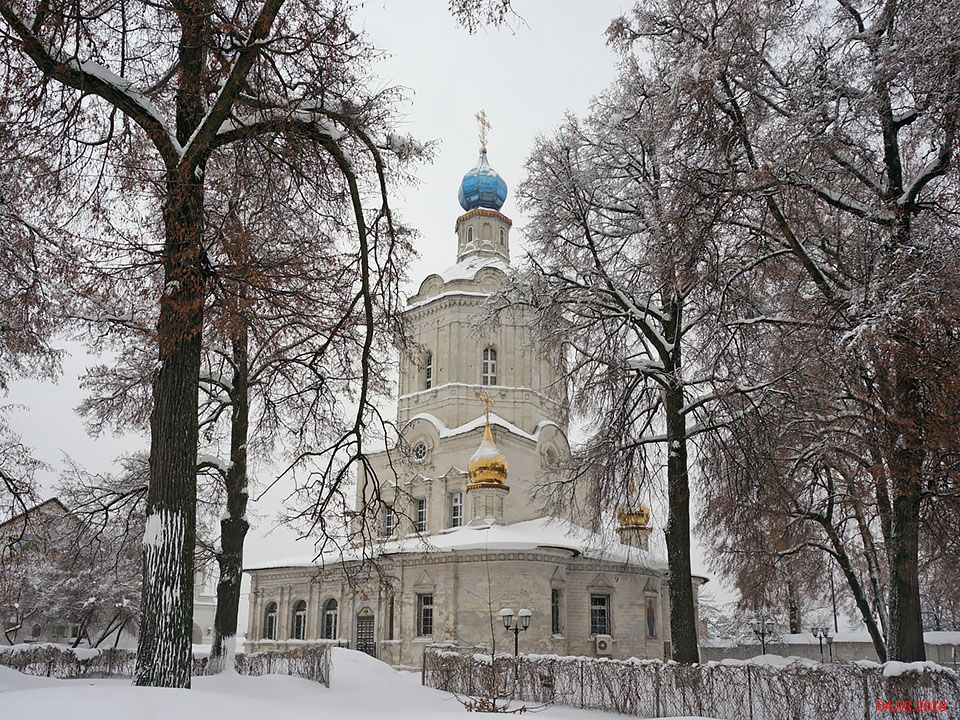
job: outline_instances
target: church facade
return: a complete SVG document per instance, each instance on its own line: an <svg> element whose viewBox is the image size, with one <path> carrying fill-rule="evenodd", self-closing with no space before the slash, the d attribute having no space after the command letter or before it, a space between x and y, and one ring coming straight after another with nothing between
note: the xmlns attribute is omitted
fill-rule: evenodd
<svg viewBox="0 0 960 720"><path fill-rule="evenodd" d="M665 567L648 553L649 513L640 505L619 512L619 537L611 539L591 532L577 519L546 516L534 498L538 484L550 479L554 464L568 453L566 406L558 350L536 346L529 318L519 308L494 325L477 327L487 297L501 286L510 271L510 219L500 212L507 193L506 183L490 167L483 147L478 164L463 177L458 198L464 211L456 220L457 262L445 272L426 277L404 311L419 352L401 358L397 426L402 430L400 443L371 458L369 469L358 468L356 521L373 530L373 546L301 562L280 562L247 569L252 579L246 650L276 649L307 641L335 641L370 653L396 666L419 666L425 645L440 643L466 648L512 650L514 635L503 628L501 610L511 609L518 623L523 609L530 625L519 633L523 652L651 658L669 657L669 625Z"/></svg>

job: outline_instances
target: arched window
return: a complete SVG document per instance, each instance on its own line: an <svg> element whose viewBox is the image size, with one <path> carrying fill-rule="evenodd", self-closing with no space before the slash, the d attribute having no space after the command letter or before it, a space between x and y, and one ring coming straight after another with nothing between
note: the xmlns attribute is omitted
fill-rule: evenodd
<svg viewBox="0 0 960 720"><path fill-rule="evenodd" d="M473 228L474 227L470 226L467 229L467 242L468 244L473 242Z"/></svg>
<svg viewBox="0 0 960 720"><path fill-rule="evenodd" d="M263 638L270 640L276 640L277 636L277 604L274 602L270 602L265 609L264 619Z"/></svg>
<svg viewBox="0 0 960 720"><path fill-rule="evenodd" d="M497 385L497 352L493 347L488 347L483 349L482 358L482 385L487 386Z"/></svg>
<svg viewBox="0 0 960 720"><path fill-rule="evenodd" d="M499 231L499 243L501 247L505 246L505 233L504 229L501 228Z"/></svg>
<svg viewBox="0 0 960 720"><path fill-rule="evenodd" d="M336 639L337 635L338 604L336 600L331 597L323 606L321 638L331 640Z"/></svg>
<svg viewBox="0 0 960 720"><path fill-rule="evenodd" d="M433 373L433 361L431 352L427 352L424 361L424 389L429 389L432 387Z"/></svg>
<svg viewBox="0 0 960 720"><path fill-rule="evenodd" d="M293 608L292 627L291 639L304 640L306 633L306 626L307 606L305 600L300 600L295 603Z"/></svg>

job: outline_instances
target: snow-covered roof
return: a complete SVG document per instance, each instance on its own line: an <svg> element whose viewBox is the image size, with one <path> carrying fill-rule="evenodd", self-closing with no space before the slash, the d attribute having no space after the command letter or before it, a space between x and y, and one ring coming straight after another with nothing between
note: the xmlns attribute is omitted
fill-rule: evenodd
<svg viewBox="0 0 960 720"><path fill-rule="evenodd" d="M452 290L437 294L415 302L409 302L406 309L411 309L418 308L438 300L450 297L462 297L485 298L489 296L489 293L458 290Z"/></svg>
<svg viewBox="0 0 960 720"><path fill-rule="evenodd" d="M415 308L422 307L438 300L450 297L462 297L485 298L489 297L491 293L479 292L472 292L465 290L448 290L437 295L432 295L416 302L407 303L407 310L412 310Z"/></svg>
<svg viewBox="0 0 960 720"><path fill-rule="evenodd" d="M960 631L926 631L924 634L924 643L934 645L960 645Z"/></svg>
<svg viewBox="0 0 960 720"><path fill-rule="evenodd" d="M591 532L561 518L546 516L541 518L504 525L464 526L421 538L416 536L385 542L365 552L361 548L325 553L318 557L304 557L279 560L245 568L246 571L279 568L328 566L372 556L379 557L401 554L441 553L468 550L502 550L527 551L542 548L560 548L585 557L623 563L658 570L666 570L666 565L648 552L622 544L615 538Z"/></svg>
<svg viewBox="0 0 960 720"><path fill-rule="evenodd" d="M473 255L441 272L440 276L444 283L460 280L472 280L480 270L487 267L491 267L506 273L510 270L509 265L500 258L496 257L486 257Z"/></svg>
<svg viewBox="0 0 960 720"><path fill-rule="evenodd" d="M486 268L493 268L507 274L510 270L510 265L501 257L472 255L467 258L446 269L441 273L427 276L421 285L421 291L429 279L433 277L439 277L443 287L452 282L474 280L478 272ZM422 306L443 298L454 296L484 298L488 297L489 293L482 291L473 291L462 289L449 289L426 297L421 297L419 292L408 301L407 310Z"/></svg>
<svg viewBox="0 0 960 720"><path fill-rule="evenodd" d="M0 521L0 530L15 523L36 514L46 510L55 510L60 513L66 515L70 513L69 509L55 496L38 504L6 520Z"/></svg>
<svg viewBox="0 0 960 720"><path fill-rule="evenodd" d="M817 645L819 641L812 633L781 634L766 642L768 646L785 645ZM716 648L732 648L740 645L747 646L758 645L759 641L753 635L745 635L738 639L719 638L715 639L702 639L700 643L701 647ZM960 631L925 631L924 636L924 643L930 645L960 645ZM831 634L831 641L841 643L855 643L872 644L872 640L868 632L858 630L835 633Z"/></svg>
<svg viewBox="0 0 960 720"><path fill-rule="evenodd" d="M442 421L433 414L423 412L411 417L408 424L418 420L426 420L434 425L440 438L446 438L470 432L485 426L486 418L482 415L462 425L452 428L447 427ZM500 427L517 436L536 442L541 432L548 426L559 427L556 423L546 420L539 422L531 434L525 431L494 413L490 413L490 425Z"/></svg>

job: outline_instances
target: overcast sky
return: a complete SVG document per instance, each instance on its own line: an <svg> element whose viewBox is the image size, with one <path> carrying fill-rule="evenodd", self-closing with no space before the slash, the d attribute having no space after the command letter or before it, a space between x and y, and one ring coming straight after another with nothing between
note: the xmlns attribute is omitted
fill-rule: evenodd
<svg viewBox="0 0 960 720"><path fill-rule="evenodd" d="M421 234L417 247L419 255L410 272L412 290L430 272L439 272L455 262L454 220L462 212L456 199L461 176L477 162L479 144L475 113L483 108L492 124L488 142L490 164L505 178L511 192L502 211L514 220L513 249L515 258L521 250L526 219L517 209L513 192L524 175L523 165L537 136L551 132L566 112L585 113L593 97L604 90L615 78L617 57L605 44L604 32L612 18L630 8L631 3L619 0L514 0L521 19L513 19L510 28L482 29L472 36L457 26L446 10L447 0L377 0L363 4L357 22L366 31L371 42L389 55L376 65L382 87L403 86L409 98L402 108L403 130L422 140L439 141L434 162L419 169L420 186L403 190L392 204ZM88 361L79 346L69 345L64 376L56 383L22 382L14 385L8 400L28 408L16 411L11 421L27 443L53 467L45 476L47 488L56 480L64 452L94 471L109 470L115 456L147 446L145 437L89 438L73 411L81 398L75 379ZM271 531L273 509L282 497L279 490L260 507L260 518L250 534L245 555L251 564L311 552L303 543L295 543L291 534L282 530ZM695 549L694 572L706 573L699 548ZM662 527L666 519L654 517L654 522Z"/></svg>

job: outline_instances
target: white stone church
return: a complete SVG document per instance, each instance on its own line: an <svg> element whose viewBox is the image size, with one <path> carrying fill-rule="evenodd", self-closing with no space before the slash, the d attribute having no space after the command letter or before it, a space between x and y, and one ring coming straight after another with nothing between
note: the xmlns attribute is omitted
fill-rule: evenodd
<svg viewBox="0 0 960 720"><path fill-rule="evenodd" d="M252 578L247 650L278 649L306 641L335 641L367 652L397 666L419 666L425 645L439 643L512 652L515 638L502 624L500 609L530 609L529 628L519 633L521 652L649 658L669 657L669 625L665 567L647 552L649 512L641 505L619 512L619 541L592 533L574 518L547 517L533 498L536 485L548 479L554 462L568 453L565 397L558 375L559 351L535 347L529 322L520 310L489 329L478 331L475 321L486 298L502 284L510 270L510 219L500 212L507 195L506 182L490 168L483 147L478 164L464 176L458 197L464 212L456 221L457 263L442 273L428 276L408 302L406 318L421 353L401 358L397 423L403 442L371 458L372 472L357 471L357 509L379 538L373 548L323 555L315 560L282 562L247 569Z"/></svg>

